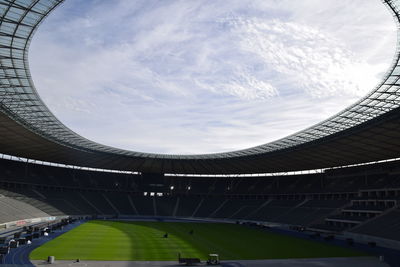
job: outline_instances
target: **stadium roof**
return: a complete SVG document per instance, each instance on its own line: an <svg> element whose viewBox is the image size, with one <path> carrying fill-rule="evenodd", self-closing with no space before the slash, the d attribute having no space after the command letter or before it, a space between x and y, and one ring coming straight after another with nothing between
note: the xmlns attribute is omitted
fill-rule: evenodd
<svg viewBox="0 0 400 267"><path fill-rule="evenodd" d="M82 137L65 126L51 113L37 93L30 75L28 60L28 51L30 42L35 31L43 19L64 0L0 0L0 153L45 161L88 167L149 172L205 174L259 173L304 170L340 166L399 157L400 153L400 86L399 48L398 47L391 67L382 81L373 91L353 105L325 121L299 132L276 141L247 149L223 153L196 155L179 155L146 153L119 149L99 144ZM385 0L384 3L395 17L395 21L399 26L400 0Z"/></svg>

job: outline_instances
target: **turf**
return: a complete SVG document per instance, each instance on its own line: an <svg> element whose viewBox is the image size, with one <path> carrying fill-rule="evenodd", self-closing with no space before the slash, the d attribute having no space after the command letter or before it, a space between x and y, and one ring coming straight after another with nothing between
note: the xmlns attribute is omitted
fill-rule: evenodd
<svg viewBox="0 0 400 267"><path fill-rule="evenodd" d="M339 257L362 256L366 255L358 251L328 244L281 235L261 230L233 224L203 223L150 222L100 221L96 220L85 223L37 248L31 253L30 258L34 260L46 259L50 254L57 258L67 260L73 259L92 260L176 260L178 251L184 257L197 257L205 260L209 253L218 253L222 259L268 259L291 258ZM170 233L168 238L162 238L166 232ZM194 230L193 235L189 234L190 230Z"/></svg>

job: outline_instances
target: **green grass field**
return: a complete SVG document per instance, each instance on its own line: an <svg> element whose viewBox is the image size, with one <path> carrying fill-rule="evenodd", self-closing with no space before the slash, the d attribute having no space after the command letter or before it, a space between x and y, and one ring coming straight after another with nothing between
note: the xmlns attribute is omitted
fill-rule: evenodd
<svg viewBox="0 0 400 267"><path fill-rule="evenodd" d="M309 258L322 257L338 257L365 256L365 254L354 250L277 234L233 224L203 223L141 222L95 221L91 221L81 225L66 233L46 243L32 252L30 256L31 260L42 260L51 255L60 260L80 259L87 260L176 260L178 251L185 257L197 257L205 260L209 253L219 253L222 260L245 259ZM162 238L165 232L169 232L169 238ZM194 235L189 234L190 229L194 229Z"/></svg>

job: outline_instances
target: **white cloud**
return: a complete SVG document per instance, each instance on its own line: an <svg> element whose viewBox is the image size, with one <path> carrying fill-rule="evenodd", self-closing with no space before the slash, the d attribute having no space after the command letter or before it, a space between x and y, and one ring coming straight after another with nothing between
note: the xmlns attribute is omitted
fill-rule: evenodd
<svg viewBox="0 0 400 267"><path fill-rule="evenodd" d="M138 151L169 153L202 153L235 150L257 145L280 138L311 125L341 110L372 89L391 62L395 44L395 26L389 13L379 1L369 0L324 1L308 0L303 1L275 0L190 1L68 0L45 21L34 38L30 53L30 62L33 78L39 92L52 111L69 127L85 137L101 143Z"/></svg>

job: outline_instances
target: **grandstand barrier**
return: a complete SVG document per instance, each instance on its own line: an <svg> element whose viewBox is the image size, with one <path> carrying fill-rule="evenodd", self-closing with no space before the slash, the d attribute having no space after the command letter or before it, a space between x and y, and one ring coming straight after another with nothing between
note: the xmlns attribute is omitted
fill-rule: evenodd
<svg viewBox="0 0 400 267"><path fill-rule="evenodd" d="M40 223L45 222L49 222L54 221L60 219L67 218L70 216L49 216L51 217L46 217L34 218L26 219L15 221L0 224L0 229L6 229L16 227L20 227L32 224Z"/></svg>

